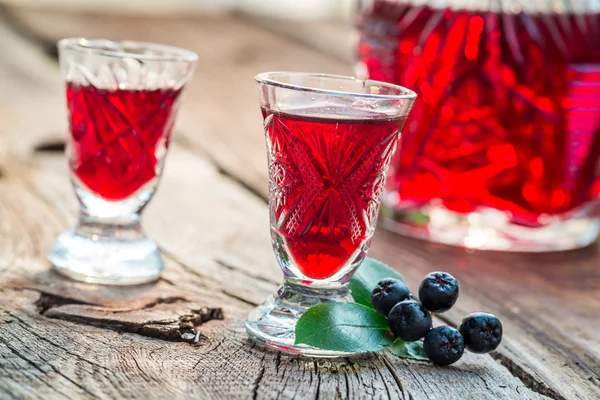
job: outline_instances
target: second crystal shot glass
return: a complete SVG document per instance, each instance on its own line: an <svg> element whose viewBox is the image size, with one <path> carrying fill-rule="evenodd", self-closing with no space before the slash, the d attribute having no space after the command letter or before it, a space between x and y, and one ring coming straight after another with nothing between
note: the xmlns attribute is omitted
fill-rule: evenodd
<svg viewBox="0 0 600 400"><path fill-rule="evenodd" d="M402 128L416 97L415 92L396 85L333 75L286 72L260 73L256 78L267 144L269 175L269 201L272 243L276 257L286 278L280 289L249 314L246 325L249 336L270 348L289 353L323 357L333 357L347 354L295 344L295 324L306 309L322 302L352 302L347 283L366 256L375 227L387 173Z"/></svg>
<svg viewBox="0 0 600 400"><path fill-rule="evenodd" d="M140 224L141 212L153 195L161 175L177 110L183 90L193 73L197 55L190 51L173 47L143 42L74 39L63 39L58 43L61 69L65 80L70 129L66 150L74 189L80 204L81 214L76 228L61 235L48 255L49 260L59 272L77 280L96 283L123 285L144 283L158 278L163 268L163 263L156 244L146 236Z"/></svg>

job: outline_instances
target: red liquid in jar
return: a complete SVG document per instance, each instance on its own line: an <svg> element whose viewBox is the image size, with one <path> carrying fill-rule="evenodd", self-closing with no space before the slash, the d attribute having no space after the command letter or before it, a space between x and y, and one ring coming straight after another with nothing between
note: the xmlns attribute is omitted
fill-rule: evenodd
<svg viewBox="0 0 600 400"><path fill-rule="evenodd" d="M72 170L75 176L85 187L96 195L106 200L115 201L126 199L147 183L157 177L157 168L167 149L171 130L174 122L176 106L181 90L168 89L146 90L107 90L67 83L67 99L70 116L71 141L69 151Z"/></svg>
<svg viewBox="0 0 600 400"><path fill-rule="evenodd" d="M480 207L489 207L509 212L513 223L536 227L542 225L540 214L562 214L600 197L600 14L505 13L431 8L424 5L376 0L363 2L357 21L361 34L359 57L366 67L370 78L400 84L416 91L419 95L402 135L397 156L392 165L387 190L396 194L394 208L399 209L435 202L454 212L469 213Z"/></svg>
<svg viewBox="0 0 600 400"><path fill-rule="evenodd" d="M313 117L305 114L318 114L318 110L305 110L300 114L274 113L263 109L269 153L271 226L284 239L290 256L303 274L312 279L325 279L335 274L349 261L353 260L354 253L372 235L387 170L405 119L385 119L380 115L357 114L352 120L333 116Z"/></svg>

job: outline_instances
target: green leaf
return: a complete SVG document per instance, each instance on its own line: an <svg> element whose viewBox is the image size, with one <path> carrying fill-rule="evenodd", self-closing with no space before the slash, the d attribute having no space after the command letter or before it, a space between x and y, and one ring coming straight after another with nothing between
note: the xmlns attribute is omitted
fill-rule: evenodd
<svg viewBox="0 0 600 400"><path fill-rule="evenodd" d="M404 278L397 272L390 267L379 261L372 258L366 258L349 282L349 286L353 299L358 303L372 308L371 299L371 293L378 282L385 278L393 278L398 279L404 282Z"/></svg>
<svg viewBox="0 0 600 400"><path fill-rule="evenodd" d="M428 359L424 351L423 346L423 342L419 341L411 342L407 342L397 339L394 343L390 348L390 351L395 355L401 358L409 359L414 360L427 361Z"/></svg>
<svg viewBox="0 0 600 400"><path fill-rule="evenodd" d="M298 321L295 330L295 344L305 344L322 349L338 351L355 352L376 352L384 349L392 345L393 339L388 329L387 319L368 307L354 303L323 303L312 307L305 311Z"/></svg>

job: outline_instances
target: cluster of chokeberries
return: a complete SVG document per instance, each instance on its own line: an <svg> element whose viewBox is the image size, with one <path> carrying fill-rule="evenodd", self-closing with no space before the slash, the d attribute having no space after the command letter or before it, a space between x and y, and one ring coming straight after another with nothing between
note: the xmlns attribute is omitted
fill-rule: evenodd
<svg viewBox="0 0 600 400"><path fill-rule="evenodd" d="M451 275L445 272L432 272L427 275L420 284L418 295L419 301L415 300L405 283L397 279L389 278L381 280L373 290L371 296L372 305L376 311L388 318L390 329L394 336L405 341L416 341L424 338L423 348L428 358L437 365L449 365L459 360L463 354L465 349L475 353L487 353L497 348L502 338L502 325L497 317L491 314L482 312L472 313L463 319L458 330L448 326L432 327L432 313L442 313L449 310L457 301L459 293L459 286L457 280Z"/></svg>

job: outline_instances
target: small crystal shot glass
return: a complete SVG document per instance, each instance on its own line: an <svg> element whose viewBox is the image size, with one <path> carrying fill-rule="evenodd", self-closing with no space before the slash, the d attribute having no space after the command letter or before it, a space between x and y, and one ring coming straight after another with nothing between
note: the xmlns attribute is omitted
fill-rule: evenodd
<svg viewBox="0 0 600 400"><path fill-rule="evenodd" d="M272 246L285 277L283 286L248 315L246 326L249 336L270 348L288 353L319 357L335 357L347 354L295 343L295 325L306 309L319 303L352 301L347 283L366 256L375 227L387 172L403 126L416 97L414 92L396 85L335 75L286 72L262 73L256 77L267 145L269 173L269 200Z"/></svg>
<svg viewBox="0 0 600 400"><path fill-rule="evenodd" d="M71 278L85 282L118 285L140 284L158 279L164 267L156 244L146 236L140 224L141 214L157 188L163 168L173 126L182 93L194 70L197 55L190 51L160 44L126 41L90 40L79 38L59 40L58 46L61 70L65 80L70 129L66 149L72 183L80 205L80 217L75 229L62 233L48 254L48 258L57 271Z"/></svg>

